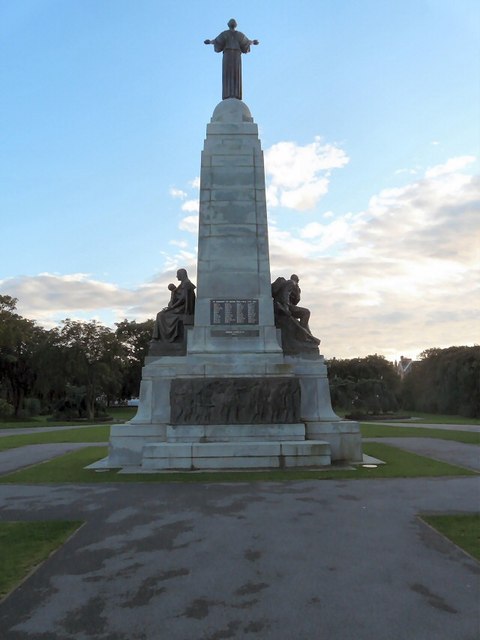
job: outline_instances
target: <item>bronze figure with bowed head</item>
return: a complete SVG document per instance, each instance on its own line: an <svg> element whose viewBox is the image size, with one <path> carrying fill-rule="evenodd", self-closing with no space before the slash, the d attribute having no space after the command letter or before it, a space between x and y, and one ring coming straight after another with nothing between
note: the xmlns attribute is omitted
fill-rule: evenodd
<svg viewBox="0 0 480 640"><path fill-rule="evenodd" d="M195 286L188 278L187 272L184 268L177 271L177 278L181 283L177 286L172 284L168 285L171 296L168 305L157 314L152 336L153 340L168 343L172 343L182 338L183 326L185 320L185 316L191 316L194 314L195 302Z"/></svg>
<svg viewBox="0 0 480 640"><path fill-rule="evenodd" d="M228 21L229 29L220 33L214 40L207 39L203 43L214 45L215 52L223 52L222 77L222 99L235 98L242 101L242 85L241 54L247 54L250 50L250 45L259 45L259 40L250 40L243 33L236 31L237 23L233 18Z"/></svg>
<svg viewBox="0 0 480 640"><path fill-rule="evenodd" d="M318 353L319 339L312 335L308 323L310 316L310 311L306 308L299 306L301 290L298 283L299 279L296 274L292 274L291 278L287 280L283 277L277 278L272 284L272 294L274 305L274 312L275 324L281 330L282 346L284 353L291 355L305 353Z"/></svg>

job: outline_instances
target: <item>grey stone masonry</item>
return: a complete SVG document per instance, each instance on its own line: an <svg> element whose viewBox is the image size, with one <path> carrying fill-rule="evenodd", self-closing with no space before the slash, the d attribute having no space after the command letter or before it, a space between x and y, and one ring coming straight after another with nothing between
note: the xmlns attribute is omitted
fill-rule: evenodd
<svg viewBox="0 0 480 640"><path fill-rule="evenodd" d="M231 98L222 101L216 108L208 125L201 166L198 256L197 297L194 327L188 334L188 353L227 352L281 353L274 323L270 276L264 162L257 128L247 106L242 101Z"/></svg>
<svg viewBox="0 0 480 640"><path fill-rule="evenodd" d="M136 468L146 472L175 469L236 469L322 466L338 461L361 462L362 456L359 423L343 421L332 410L325 362L320 353L287 355L282 351L280 331L275 324L270 272L264 163L257 127L247 106L239 99L224 99L215 109L209 123L201 163L197 285L194 324L185 325L186 343L178 353L150 352L142 372L139 407L136 416L126 424L112 426L108 459L98 462L98 468L122 468L124 473Z"/></svg>

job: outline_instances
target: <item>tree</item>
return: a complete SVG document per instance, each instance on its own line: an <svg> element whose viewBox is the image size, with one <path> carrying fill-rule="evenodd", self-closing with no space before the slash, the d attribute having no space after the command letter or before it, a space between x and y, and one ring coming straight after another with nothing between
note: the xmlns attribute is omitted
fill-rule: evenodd
<svg viewBox="0 0 480 640"><path fill-rule="evenodd" d="M15 416L18 416L26 396L30 394L33 388L38 374L34 362L34 357L40 343L43 338L45 331L36 325L34 321L26 319L15 312L18 299L5 295L0 297L0 388L5 398L13 407Z"/></svg>
<svg viewBox="0 0 480 640"><path fill-rule="evenodd" d="M393 364L381 356L376 354L361 358L338 360L334 358L328 362L329 378L333 408L343 409L354 414L383 413L396 410L398 406L397 397L399 393L400 378Z"/></svg>
<svg viewBox="0 0 480 640"><path fill-rule="evenodd" d="M116 328L115 335L123 350L123 369L122 388L120 394L122 398L138 397L141 379L141 372L148 349L152 334L154 321L150 320L140 323L126 319L119 323L116 323Z"/></svg>
<svg viewBox="0 0 480 640"><path fill-rule="evenodd" d="M95 321L87 322L81 322L67 319L62 322L62 329L57 329L58 343L62 347L65 358L64 367L66 377L70 384L76 387L84 387L86 411L87 418L93 421L95 414L95 403L102 395L107 398L116 396L120 388L122 367L121 348L113 331Z"/></svg>
<svg viewBox="0 0 480 640"><path fill-rule="evenodd" d="M454 346L444 349L428 349L420 354L420 360L414 363L411 371L404 379L402 391L402 402L404 407L413 410L434 413L457 414L469 417L480 417L480 345L471 347L463 346Z"/></svg>

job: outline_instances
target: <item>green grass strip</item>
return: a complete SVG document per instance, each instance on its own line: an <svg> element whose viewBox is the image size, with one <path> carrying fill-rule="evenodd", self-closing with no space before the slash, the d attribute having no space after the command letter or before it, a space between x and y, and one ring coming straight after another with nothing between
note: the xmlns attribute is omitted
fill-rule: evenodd
<svg viewBox="0 0 480 640"><path fill-rule="evenodd" d="M480 444L480 433L476 432L460 431L415 427L391 426L372 423L361 423L361 433L363 437L368 438L397 437L418 437L439 439L455 441L470 444Z"/></svg>
<svg viewBox="0 0 480 640"><path fill-rule="evenodd" d="M436 424L471 425L480 425L480 418L469 418L457 415L439 414L432 414L413 411L406 410L401 412L416 418L415 423Z"/></svg>
<svg viewBox="0 0 480 640"><path fill-rule="evenodd" d="M44 560L68 538L82 523L78 521L34 521L30 522L0 522L0 565L2 569L0 573L0 598L4 596L20 583L29 573L35 567Z"/></svg>
<svg viewBox="0 0 480 640"><path fill-rule="evenodd" d="M427 515L421 514L421 518L455 544L480 561L480 513L475 514L445 515Z"/></svg>
<svg viewBox="0 0 480 640"><path fill-rule="evenodd" d="M61 443L72 443L85 442L90 443L109 441L110 425L97 426L87 427L80 429L72 429L25 434L13 435L0 437L0 451L32 444Z"/></svg>
<svg viewBox="0 0 480 640"><path fill-rule="evenodd" d="M474 471L421 456L379 443L369 443L364 446L364 452L387 463L372 469L359 466L353 469L342 468L321 470L299 469L255 471L187 472L119 475L116 470L99 472L83 468L107 455L107 447L90 447L61 456L53 460L8 474L0 477L0 483L38 484L45 483L165 482L234 482L342 479L389 478L464 476L478 475Z"/></svg>

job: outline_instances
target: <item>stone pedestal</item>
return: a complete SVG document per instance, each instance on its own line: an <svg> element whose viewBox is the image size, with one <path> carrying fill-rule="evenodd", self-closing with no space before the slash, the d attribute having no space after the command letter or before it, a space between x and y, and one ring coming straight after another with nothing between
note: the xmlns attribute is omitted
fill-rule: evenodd
<svg viewBox="0 0 480 640"><path fill-rule="evenodd" d="M139 407L136 416L128 424L112 426L109 455L99 466L135 471L316 467L328 465L333 461L362 461L359 423L342 421L331 408L326 366L316 348L306 356L284 356L278 331L275 327L271 286L263 156L257 128L246 105L240 100L226 99L217 106L208 125L201 170L198 254L197 298L193 325L185 325L185 340L181 351L152 349L143 369Z"/></svg>

